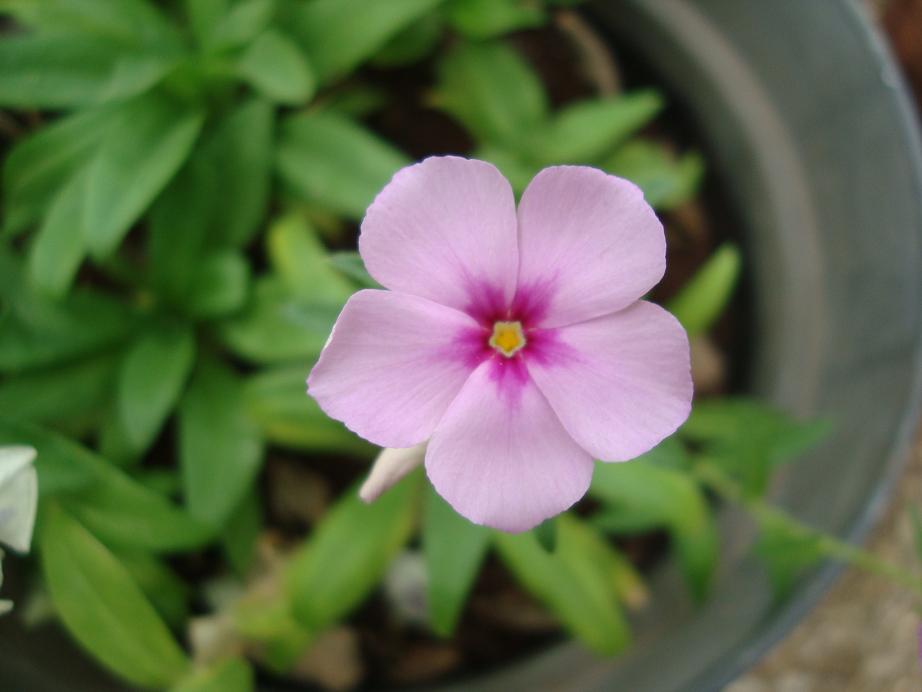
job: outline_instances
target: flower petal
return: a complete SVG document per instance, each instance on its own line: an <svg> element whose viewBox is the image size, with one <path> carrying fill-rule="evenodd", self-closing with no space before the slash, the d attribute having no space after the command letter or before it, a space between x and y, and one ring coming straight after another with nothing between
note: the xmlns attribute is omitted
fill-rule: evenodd
<svg viewBox="0 0 922 692"><path fill-rule="evenodd" d="M529 359L529 372L570 435L596 458L606 461L629 460L649 450L677 429L689 415L693 391L690 370L688 338L685 331L672 315L654 304L640 301L621 312L555 330L559 345L547 357Z"/></svg>
<svg viewBox="0 0 922 692"><path fill-rule="evenodd" d="M470 316L419 297L377 290L362 290L351 297L337 320L330 338L308 380L308 392L328 415L340 421L363 438L384 447L411 447L427 439L475 366L482 345L477 337L481 329Z"/></svg>
<svg viewBox="0 0 922 692"><path fill-rule="evenodd" d="M464 310L487 299L507 305L514 294L518 263L515 202L510 184L495 167L488 163L451 156L430 158L401 170L379 194L369 208L362 224L359 248L369 274L387 288L428 298L442 304Z"/></svg>
<svg viewBox="0 0 922 692"><path fill-rule="evenodd" d="M17 551L25 553L29 551L36 515L38 492L37 474L31 463L35 456L35 450L27 447L7 447L0 450L0 544L5 544Z"/></svg>
<svg viewBox="0 0 922 692"><path fill-rule="evenodd" d="M645 294L662 278L665 268L665 241L663 227L637 187L630 182L590 167L558 166L545 169L534 178L523 194L519 207L519 286L524 290L547 295L549 301L541 321L543 326L561 326L608 314L624 308Z"/></svg>
<svg viewBox="0 0 922 692"><path fill-rule="evenodd" d="M386 448L381 451L376 459L368 476L359 490L359 495L364 502L371 503L410 472L422 464L425 456L425 443L408 448Z"/></svg>
<svg viewBox="0 0 922 692"><path fill-rule="evenodd" d="M584 495L591 481L593 460L565 431L545 399L524 371L504 376L497 370L505 365L496 359L482 363L474 372L446 413L429 443L426 458L426 471L438 493L458 512L473 522L512 532L524 531L567 509Z"/></svg>

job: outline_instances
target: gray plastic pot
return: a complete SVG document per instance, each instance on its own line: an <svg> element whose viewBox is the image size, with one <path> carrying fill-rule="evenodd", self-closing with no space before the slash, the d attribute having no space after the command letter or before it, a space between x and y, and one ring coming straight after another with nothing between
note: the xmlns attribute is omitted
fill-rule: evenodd
<svg viewBox="0 0 922 692"><path fill-rule="evenodd" d="M591 19L647 62L694 117L743 223L755 298L753 390L795 412L827 418L836 426L833 438L817 453L791 467L776 487L776 498L801 518L839 536L858 540L877 516L904 458L911 429L917 419L922 335L922 171L914 120L895 68L856 4L845 0L607 0L587 8ZM655 604L638 622L635 646L618 660L600 660L571 642L490 675L447 688L453 690L503 692L518 690L665 692L717 690L751 664L806 613L834 578L838 569L829 565L804 579L787 602L774 605L763 572L747 554L751 532L729 511L721 518L725 545L714 597L699 609L684 600L684 589L668 565L654 576ZM24 638L8 619L0 625L0 690L95 692L116 689L57 634L45 630Z"/></svg>

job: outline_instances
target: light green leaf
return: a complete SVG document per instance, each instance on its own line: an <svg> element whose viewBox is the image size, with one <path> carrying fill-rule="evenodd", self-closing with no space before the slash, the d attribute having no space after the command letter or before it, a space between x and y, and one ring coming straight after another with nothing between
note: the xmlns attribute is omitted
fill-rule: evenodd
<svg viewBox="0 0 922 692"><path fill-rule="evenodd" d="M496 533L495 544L502 561L524 587L545 604L577 638L594 651L603 655L613 655L628 646L630 636L629 627L619 604L616 578L621 566L619 558L607 544L588 526L570 515L562 515L558 520L558 550L549 554L538 543L533 533L512 534Z"/></svg>
<svg viewBox="0 0 922 692"><path fill-rule="evenodd" d="M490 544L491 533L486 527L473 524L456 513L430 486L426 491L426 498L422 534L422 539L428 578L428 591L427 595L430 621L433 630L441 636L448 637L452 635Z"/></svg>
<svg viewBox="0 0 922 692"><path fill-rule="evenodd" d="M632 520L641 531L656 526L665 527L669 532L686 580L695 599L699 601L705 598L710 588L717 559L718 539L711 511L701 490L695 481L685 473L658 465L641 457L633 461L624 463L604 463L597 466L590 491L591 495L607 504L609 512L617 511L622 519L619 527L611 515L604 523L617 528L630 529Z"/></svg>
<svg viewBox="0 0 922 692"><path fill-rule="evenodd" d="M410 537L418 510L421 475L413 472L371 504L366 504L359 498L356 488L349 489L318 525L308 541L294 556L287 576L296 618L309 630L316 633L327 628L354 608L376 587L392 559Z"/></svg>
<svg viewBox="0 0 922 692"><path fill-rule="evenodd" d="M92 152L108 130L111 123L118 115L118 107L106 107L83 110L74 115L59 119L17 142L6 158L3 167L4 231L9 234L17 232L39 219L43 212L79 166L88 160Z"/></svg>
<svg viewBox="0 0 922 692"><path fill-rule="evenodd" d="M173 684L185 674L189 663L167 628L128 573L111 552L76 521L57 506L52 505L44 513L39 536L45 582L59 617L76 640L102 664L131 683L148 687L164 687Z"/></svg>
<svg viewBox="0 0 922 692"><path fill-rule="evenodd" d="M806 570L820 562L824 556L823 546L821 537L779 512L765 512L757 515L759 527L759 536L755 546L755 553L766 566L776 599L782 599L788 595L798 579Z"/></svg>
<svg viewBox="0 0 922 692"><path fill-rule="evenodd" d="M656 92L648 89L613 98L583 101L567 106L553 116L546 126L539 129L523 143L533 159L542 166L556 164L576 164L597 160L649 122L662 108L664 99Z"/></svg>
<svg viewBox="0 0 922 692"><path fill-rule="evenodd" d="M274 109L267 101L255 98L247 101L229 113L217 126L207 145L205 155L214 170L220 203L215 205L213 223L215 241L234 247L242 247L248 244L263 221L268 200L272 162L272 146L274 122Z"/></svg>
<svg viewBox="0 0 922 692"><path fill-rule="evenodd" d="M548 115L547 98L539 78L526 62L511 48L501 43L483 43L479 44L460 44L441 60L438 66L438 85L433 98L435 105L456 118L483 143L514 145L543 123Z"/></svg>
<svg viewBox="0 0 922 692"><path fill-rule="evenodd" d="M29 273L36 287L51 297L59 298L68 291L86 254L85 244L80 225L85 195L85 178L79 173L58 191L30 249L29 256Z"/></svg>
<svg viewBox="0 0 922 692"><path fill-rule="evenodd" d="M267 247L270 260L274 268L292 294L305 302L329 303L336 309L340 308L353 292L352 286L330 264L330 257L314 230L303 216L291 214L274 223L268 232Z"/></svg>
<svg viewBox="0 0 922 692"><path fill-rule="evenodd" d="M741 269L741 255L736 245L725 243L713 253L709 259L683 288L680 293L669 302L667 308L684 326L690 337L705 333L723 312L731 298Z"/></svg>
<svg viewBox="0 0 922 692"><path fill-rule="evenodd" d="M368 272L365 267L364 262L358 252L352 251L340 251L328 255L328 260L333 267L343 275L351 280L358 288L366 288L381 289L382 287Z"/></svg>
<svg viewBox="0 0 922 692"><path fill-rule="evenodd" d="M450 22L457 31L468 38L478 40L492 38L514 31L542 26L548 20L542 2L534 0L449 0L447 7L447 15Z"/></svg>
<svg viewBox="0 0 922 692"><path fill-rule="evenodd" d="M741 485L747 498L763 495L777 465L791 461L816 445L829 434L831 427L826 421L799 421L772 407L759 401L742 398L723 398L715 400L703 400L695 404L687 422L680 430L680 434L700 447L702 454Z"/></svg>
<svg viewBox="0 0 922 692"><path fill-rule="evenodd" d="M362 218L369 204L397 170L409 163L405 156L377 137L354 122L334 112L329 111L290 117L284 122L276 160L278 170L284 181L300 196L309 201L356 219Z"/></svg>
<svg viewBox="0 0 922 692"><path fill-rule="evenodd" d="M186 300L185 307L189 314L197 317L214 318L232 313L243 307L248 296L250 273L249 264L239 252L232 251L210 253L202 261L192 280Z"/></svg>
<svg viewBox="0 0 922 692"><path fill-rule="evenodd" d="M253 671L248 662L241 658L228 658L209 665L195 671L182 680L178 685L171 689L171 692L252 692L256 689Z"/></svg>
<svg viewBox="0 0 922 692"><path fill-rule="evenodd" d="M621 146L612 156L602 163L602 167L610 173L631 180L643 190L646 201L655 208L663 210L671 210L693 198L698 189L705 170L703 158L695 152L686 154L680 158L670 154L663 145L648 141L637 139Z"/></svg>
<svg viewBox="0 0 922 692"><path fill-rule="evenodd" d="M375 448L359 438L340 423L329 418L306 392L305 380L310 369L308 365L294 365L269 369L249 377L246 381L244 394L249 415L267 440L283 446L310 452L332 452L343 453L360 458L371 458L375 452Z"/></svg>
<svg viewBox="0 0 922 692"><path fill-rule="evenodd" d="M111 49L86 36L36 35L11 35L7 33L0 41L0 106L31 109L51 109L70 108L91 103L97 100L117 56Z"/></svg>
<svg viewBox="0 0 922 692"><path fill-rule="evenodd" d="M250 42L268 26L275 12L275 0L244 0L234 4L229 12L218 22L209 27L202 26L200 18L198 32L206 48L212 51L225 50L238 48ZM212 8L208 12L213 16L216 10Z"/></svg>
<svg viewBox="0 0 922 692"><path fill-rule="evenodd" d="M156 324L140 335L128 351L121 365L118 377L117 400L118 418L130 444L134 451L141 452L147 449L153 441L178 401L192 367L195 354L195 335L189 327L169 324Z"/></svg>
<svg viewBox="0 0 922 692"><path fill-rule="evenodd" d="M133 224L178 170L189 154L202 126L204 115L201 109L178 103L160 94L153 93L137 98L129 108L123 110L106 135L98 152L88 167L83 219L83 233L92 254L99 259L112 253Z"/></svg>
<svg viewBox="0 0 922 692"><path fill-rule="evenodd" d="M181 62L181 56L177 54L155 54L139 53L123 55L118 59L104 84L100 88L96 100L100 102L125 99L145 93L166 78Z"/></svg>
<svg viewBox="0 0 922 692"><path fill-rule="evenodd" d="M292 33L308 56L321 82L325 83L344 75L373 55L396 34L436 8L444 0L390 0L383 2L376 0L310 0L306 2L288 0L280 5L279 24Z"/></svg>
<svg viewBox="0 0 922 692"><path fill-rule="evenodd" d="M269 100L284 104L295 105L305 103L315 92L315 78L307 61L297 45L290 38L275 30L271 29L264 32L251 43L241 57L237 65L238 75Z"/></svg>
<svg viewBox="0 0 922 692"><path fill-rule="evenodd" d="M258 431L246 415L242 386L234 374L217 363L206 360L200 365L181 403L179 421L179 450L185 499L190 512L193 516L214 527L223 527L232 512L242 500L258 471L263 460L263 447Z"/></svg>
<svg viewBox="0 0 922 692"><path fill-rule="evenodd" d="M306 305L294 298L278 277L270 276L257 280L249 304L241 314L220 324L219 335L226 346L238 356L257 363L270 364L289 361L310 362L318 356L329 335L339 310L327 304Z"/></svg>

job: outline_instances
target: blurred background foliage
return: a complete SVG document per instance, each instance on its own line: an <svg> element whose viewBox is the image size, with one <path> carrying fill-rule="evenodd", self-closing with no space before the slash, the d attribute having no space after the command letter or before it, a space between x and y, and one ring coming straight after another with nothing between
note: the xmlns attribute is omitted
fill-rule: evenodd
<svg viewBox="0 0 922 692"><path fill-rule="evenodd" d="M250 690L255 682L245 654L278 673L287 671L320 635L352 612L381 582L395 556L417 540L425 564L428 626L437 636L451 636L482 564L490 551L569 631L599 653L618 653L631 639L627 613L648 599L643 575L609 538L665 531L693 598L704 599L713 583L718 546L713 497L745 503L764 496L774 469L820 439L823 426L800 423L751 400L717 399L699 402L687 426L640 462L597 467L590 507L520 536L498 534L460 519L415 473L371 506L347 489L291 554L268 566L256 556L266 516L259 478L268 447L370 460L376 450L324 415L304 393L304 380L344 302L356 288L375 285L349 244L367 205L410 156L365 122L394 96L367 76L422 63L432 76L425 106L442 112L467 133L474 147L464 153L496 163L520 192L540 167L561 163L591 164L635 181L659 211L675 209L695 195L705 170L701 154L681 153L640 133L664 108L663 95L652 90L605 94L553 107L538 73L504 35L542 26L565 0L41 0L0 0L5 22L0 45L0 102L8 144L2 172L2 240L0 244L0 442L36 446L41 496L37 546L41 564L26 611L53 613L90 655L130 684L188 692ZM740 271L740 252L725 244L669 304L693 337L706 332L725 309ZM827 550L810 533L772 515L760 521L760 548L780 591ZM175 556L184 554L218 555L217 575L234 583L233 597L214 598L176 573ZM196 636L189 608L206 600L225 644L216 648Z"/></svg>

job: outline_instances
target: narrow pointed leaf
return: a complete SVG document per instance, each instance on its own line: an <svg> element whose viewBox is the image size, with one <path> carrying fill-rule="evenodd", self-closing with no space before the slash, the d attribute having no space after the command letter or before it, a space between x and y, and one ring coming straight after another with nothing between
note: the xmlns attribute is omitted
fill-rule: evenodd
<svg viewBox="0 0 922 692"><path fill-rule="evenodd" d="M283 104L296 105L306 102L313 95L315 88L315 77L304 55L293 41L282 33L269 29L254 40L243 54L237 66L238 74L255 89L270 100Z"/></svg>
<svg viewBox="0 0 922 692"><path fill-rule="evenodd" d="M718 248L685 286L679 294L669 302L668 308L682 324L691 337L704 333L710 328L723 312L732 296L741 268L741 254L735 245L727 243Z"/></svg>

